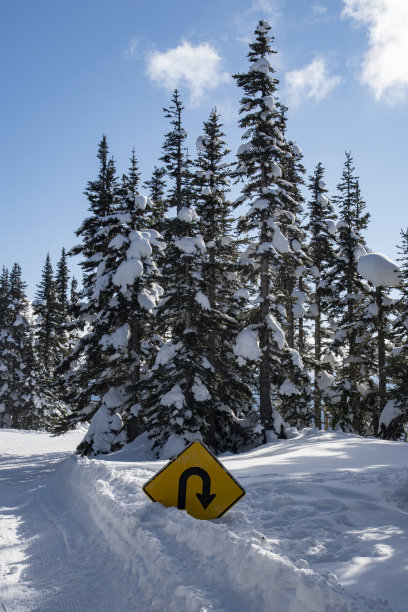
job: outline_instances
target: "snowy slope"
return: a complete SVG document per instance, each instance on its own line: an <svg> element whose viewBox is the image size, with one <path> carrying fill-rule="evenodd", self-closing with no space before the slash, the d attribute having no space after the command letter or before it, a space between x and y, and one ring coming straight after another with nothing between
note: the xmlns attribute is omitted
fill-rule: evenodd
<svg viewBox="0 0 408 612"><path fill-rule="evenodd" d="M408 553L408 444L379 441L347 435L307 431L293 439L267 445L245 454L220 459L246 489L247 495L223 517L214 521L199 521L178 510L150 502L140 488L166 462L152 461L140 441L104 459L91 460L72 457L72 451L83 436L83 432L73 432L61 438L50 438L47 434L0 430L0 611L131 611L246 612L257 611L292 612L406 610Z"/></svg>

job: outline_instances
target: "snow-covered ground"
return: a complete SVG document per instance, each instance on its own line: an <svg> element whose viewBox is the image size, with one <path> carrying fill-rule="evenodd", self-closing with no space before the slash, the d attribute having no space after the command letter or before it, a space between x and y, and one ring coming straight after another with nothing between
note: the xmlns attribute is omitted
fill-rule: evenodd
<svg viewBox="0 0 408 612"><path fill-rule="evenodd" d="M0 610L50 612L159 611L292 612L406 610L408 598L408 445L339 434L307 431L290 440L272 443L245 454L219 458L248 492L224 517L213 521L199 521L179 510L151 502L142 491L142 485L166 463L151 460L140 442L101 460L78 459L71 453L84 434L80 430L55 439L46 434L0 430Z"/></svg>

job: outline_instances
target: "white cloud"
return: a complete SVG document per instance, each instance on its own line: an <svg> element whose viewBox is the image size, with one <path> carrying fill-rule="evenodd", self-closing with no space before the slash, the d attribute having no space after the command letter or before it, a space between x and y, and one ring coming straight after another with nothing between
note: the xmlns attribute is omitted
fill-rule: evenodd
<svg viewBox="0 0 408 612"><path fill-rule="evenodd" d="M279 4L278 0L253 0L248 12L252 13L262 11L266 13L272 14L276 11Z"/></svg>
<svg viewBox="0 0 408 612"><path fill-rule="evenodd" d="M216 89L220 84L230 81L230 75L221 69L221 58L215 48L208 43L202 43L195 46L187 41L183 41L178 47L163 52L155 51L148 56L147 74L149 78L159 85L171 90L183 86L188 88L190 95L190 104L194 105L198 104L207 91Z"/></svg>
<svg viewBox="0 0 408 612"><path fill-rule="evenodd" d="M312 5L311 10L313 18L314 17L321 17L327 15L328 10L326 6L322 4L314 4L316 5Z"/></svg>
<svg viewBox="0 0 408 612"><path fill-rule="evenodd" d="M361 81L370 87L377 100L384 100L391 104L399 100L405 100L408 88L408 0L343 0L345 6L341 16L353 19L359 24L365 24L368 28L369 47L362 63Z"/></svg>
<svg viewBox="0 0 408 612"><path fill-rule="evenodd" d="M258 20L262 19L266 19L272 27L272 30L275 30L278 22L282 14L282 4L283 0L253 0L245 11L236 15L234 19L238 40L247 44L253 41L253 37L254 31L257 26Z"/></svg>
<svg viewBox="0 0 408 612"><path fill-rule="evenodd" d="M288 72L285 76L285 89L292 105L298 105L306 98L312 99L316 101L320 101L328 95L330 91L336 87L342 79L338 76L330 76L326 58L322 56L317 56L312 62L301 69Z"/></svg>
<svg viewBox="0 0 408 612"><path fill-rule="evenodd" d="M128 46L125 50L125 55L126 59L132 59L138 56L139 54L139 40L135 38L132 38Z"/></svg>

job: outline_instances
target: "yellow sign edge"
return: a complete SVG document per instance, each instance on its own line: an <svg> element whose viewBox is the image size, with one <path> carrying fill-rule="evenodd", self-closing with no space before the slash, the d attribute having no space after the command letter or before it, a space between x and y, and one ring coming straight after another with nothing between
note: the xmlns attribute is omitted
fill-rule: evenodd
<svg viewBox="0 0 408 612"><path fill-rule="evenodd" d="M221 517L246 494L245 489L241 486L233 475L229 471L208 448L201 440L192 440L184 449L157 472L143 485L142 489L146 496L150 498L153 502L157 503L155 499L147 492L145 488L161 473L165 470L174 462L186 452L193 444L198 443L206 450L209 454L221 467L226 474L232 479L242 492L243 493L214 519L217 519Z"/></svg>

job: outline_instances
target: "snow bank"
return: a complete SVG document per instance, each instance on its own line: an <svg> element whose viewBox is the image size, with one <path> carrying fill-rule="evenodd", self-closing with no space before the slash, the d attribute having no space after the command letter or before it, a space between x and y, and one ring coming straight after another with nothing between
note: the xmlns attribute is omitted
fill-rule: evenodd
<svg viewBox="0 0 408 612"><path fill-rule="evenodd" d="M142 486L166 464L152 459L145 434L116 453L95 460L66 455L76 447L81 431L54 438L44 433L0 430L0 446L4 478L0 479L1 518L0 576L1 592L0 607L13 612L24 610L97 610L103 612L130 610L137 612L197 612L385 612L405 610L408 591L406 569L408 520L407 515L408 445L348 435L306 430L292 439L267 444L249 452L220 459L245 488L248 494L221 519L201 522L178 510L153 503L142 493ZM168 453L178 452L184 444L180 436L169 437Z"/></svg>
<svg viewBox="0 0 408 612"><path fill-rule="evenodd" d="M181 511L150 502L141 492L141 485L163 466L163 462L122 463L97 460L73 459L64 466L64 478L68 481L74 498L78 497L86 501L92 521L98 529L113 558L107 557L107 563L118 565L137 595L133 605L135 610L201 612L208 610L228 612L246 612L254 610L263 612L316 612L333 611L362 612L388 610L387 605L378 600L368 600L361 596L347 591L339 585L336 577L330 570L319 575L296 550L300 543L293 539L292 546L293 560L279 550L279 524L275 539L269 540L250 523L254 520L259 524L260 515L251 513L260 484L254 487L251 500L243 502L223 518L213 521L199 521ZM273 494L275 502L271 507L267 504L262 513L264 520L275 505L276 516L280 518L279 505L285 501L285 481L278 482ZM255 465L264 458L273 456L274 445L268 445L246 456L248 461L255 460L248 472L252 474ZM329 513L328 500L316 498L314 502L314 521L324 517L324 507ZM298 531L296 514L288 520L294 535ZM285 506L282 510L285 514L294 512ZM314 540L316 549L321 546L318 537ZM234 460L227 467L234 473ZM295 485L288 483L288 495ZM334 529L331 537L337 537Z"/></svg>

